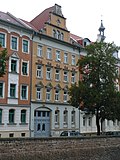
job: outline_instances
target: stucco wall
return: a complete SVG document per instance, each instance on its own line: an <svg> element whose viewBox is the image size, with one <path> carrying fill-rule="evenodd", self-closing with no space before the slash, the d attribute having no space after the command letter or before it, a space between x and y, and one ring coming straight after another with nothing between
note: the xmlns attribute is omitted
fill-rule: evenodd
<svg viewBox="0 0 120 160"><path fill-rule="evenodd" d="M0 139L0 160L119 160L120 158L120 137L107 137L109 138L101 137L91 137L89 138L56 138L28 139Z"/></svg>

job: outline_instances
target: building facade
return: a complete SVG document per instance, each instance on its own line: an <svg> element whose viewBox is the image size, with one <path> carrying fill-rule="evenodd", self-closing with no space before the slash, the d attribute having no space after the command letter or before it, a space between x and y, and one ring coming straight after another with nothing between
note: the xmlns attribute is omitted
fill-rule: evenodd
<svg viewBox="0 0 120 160"><path fill-rule="evenodd" d="M68 103L69 98L68 89L72 84L77 83L81 79L81 75L79 75L79 71L76 65L78 60L86 54L81 49L92 42L87 38L83 38L73 34L71 34L66 25L66 19L62 12L61 6L56 4L53 6L46 9L32 20L29 22L19 19L8 13L0 12L0 42L2 45L2 49L7 48L8 53L7 70L6 74L2 77L0 77L0 137L38 137L59 136L62 131L70 130L77 131L86 134L96 133L96 120L95 115L88 115L84 112L75 108ZM103 127L104 131L113 130L119 130L119 123L117 120L114 122L105 120Z"/></svg>
<svg viewBox="0 0 120 160"><path fill-rule="evenodd" d="M31 36L32 32L29 27L24 26L20 20L15 18L12 14L0 12L0 42L2 45L2 49L7 48L8 56L7 66L6 70L6 74L2 77L0 77L0 137L29 137L29 121L30 101L30 80L31 52L30 48L31 44Z"/></svg>

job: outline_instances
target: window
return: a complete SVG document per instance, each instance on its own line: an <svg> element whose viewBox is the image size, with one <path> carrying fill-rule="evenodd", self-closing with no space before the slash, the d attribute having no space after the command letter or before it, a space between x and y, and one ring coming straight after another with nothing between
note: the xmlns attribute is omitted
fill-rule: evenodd
<svg viewBox="0 0 120 160"><path fill-rule="evenodd" d="M57 88L55 91L55 101L59 101L59 96L60 92Z"/></svg>
<svg viewBox="0 0 120 160"><path fill-rule="evenodd" d="M0 82L0 98L4 98L3 97L4 90L3 92L4 87L3 89L4 85L3 82Z"/></svg>
<svg viewBox="0 0 120 160"><path fill-rule="evenodd" d="M10 84L10 97L15 98L16 96L16 84Z"/></svg>
<svg viewBox="0 0 120 160"><path fill-rule="evenodd" d="M50 93L51 89L49 88L47 88L46 91L46 100L49 101L51 100L51 94Z"/></svg>
<svg viewBox="0 0 120 160"><path fill-rule="evenodd" d="M71 123L74 124L75 124L75 111L72 111L71 114Z"/></svg>
<svg viewBox="0 0 120 160"><path fill-rule="evenodd" d="M68 54L66 53L64 53L64 63L68 63Z"/></svg>
<svg viewBox="0 0 120 160"><path fill-rule="evenodd" d="M2 122L2 109L0 109L0 125Z"/></svg>
<svg viewBox="0 0 120 160"><path fill-rule="evenodd" d="M60 56L60 51L56 51L56 61L61 61Z"/></svg>
<svg viewBox="0 0 120 160"><path fill-rule="evenodd" d="M14 133L10 133L9 136L10 137L14 137Z"/></svg>
<svg viewBox="0 0 120 160"><path fill-rule="evenodd" d="M60 70L58 69L56 69L55 76L55 80L58 81L60 80Z"/></svg>
<svg viewBox="0 0 120 160"><path fill-rule="evenodd" d="M63 113L63 120L64 124L67 124L68 122L68 111L66 109Z"/></svg>
<svg viewBox="0 0 120 160"><path fill-rule="evenodd" d="M61 33L61 40L64 40L64 35L65 34Z"/></svg>
<svg viewBox="0 0 120 160"><path fill-rule="evenodd" d="M21 110L21 123L26 123L26 110Z"/></svg>
<svg viewBox="0 0 120 160"><path fill-rule="evenodd" d="M9 123L14 123L14 113L15 115L14 111L15 113L14 109L10 109L9 112Z"/></svg>
<svg viewBox="0 0 120 160"><path fill-rule="evenodd" d="M37 65L37 78L42 78L42 65Z"/></svg>
<svg viewBox="0 0 120 160"><path fill-rule="evenodd" d="M59 110L56 110L55 113L55 124L59 124Z"/></svg>
<svg viewBox="0 0 120 160"><path fill-rule="evenodd" d="M21 137L25 137L25 133L21 133Z"/></svg>
<svg viewBox="0 0 120 160"><path fill-rule="evenodd" d="M5 36L5 34L4 33L0 33L0 45L1 43L2 47L6 47Z"/></svg>
<svg viewBox="0 0 120 160"><path fill-rule="evenodd" d="M52 59L52 55L51 48L47 48L47 59Z"/></svg>
<svg viewBox="0 0 120 160"><path fill-rule="evenodd" d="M16 50L18 50L18 38L13 36L11 38L11 49Z"/></svg>
<svg viewBox="0 0 120 160"><path fill-rule="evenodd" d="M86 119L84 115L83 120L83 126L87 125L86 124Z"/></svg>
<svg viewBox="0 0 120 160"><path fill-rule="evenodd" d="M64 90L63 101L66 102L67 102L67 97L68 95L66 90Z"/></svg>
<svg viewBox="0 0 120 160"><path fill-rule="evenodd" d="M26 100L27 98L27 86L26 85L22 85L21 88L21 98L22 100Z"/></svg>
<svg viewBox="0 0 120 160"><path fill-rule="evenodd" d="M56 32L57 31L53 30L53 37L56 38Z"/></svg>
<svg viewBox="0 0 120 160"><path fill-rule="evenodd" d="M72 72L71 82L74 83L75 83L75 74L76 73Z"/></svg>
<svg viewBox="0 0 120 160"><path fill-rule="evenodd" d="M64 71L64 82L68 82L68 72L66 71Z"/></svg>
<svg viewBox="0 0 120 160"><path fill-rule="evenodd" d="M49 67L47 67L46 78L46 79L50 80L51 78L51 68Z"/></svg>
<svg viewBox="0 0 120 160"><path fill-rule="evenodd" d="M75 65L75 57L76 56L72 55L72 65Z"/></svg>
<svg viewBox="0 0 120 160"><path fill-rule="evenodd" d="M36 92L37 100L41 100L41 88L39 87L36 88L37 92L36 90L37 94Z"/></svg>
<svg viewBox="0 0 120 160"><path fill-rule="evenodd" d="M26 62L22 62L22 75L28 75L28 63Z"/></svg>
<svg viewBox="0 0 120 160"><path fill-rule="evenodd" d="M29 41L27 40L23 40L22 42L22 46L23 52L28 53L29 51Z"/></svg>
<svg viewBox="0 0 120 160"><path fill-rule="evenodd" d="M57 31L56 39L57 37L57 39L61 39L61 35L59 31Z"/></svg>
<svg viewBox="0 0 120 160"><path fill-rule="evenodd" d="M88 119L88 125L91 126L92 122L92 120L90 116Z"/></svg>
<svg viewBox="0 0 120 160"><path fill-rule="evenodd" d="M39 57L42 57L42 46L38 45L37 54Z"/></svg>
<svg viewBox="0 0 120 160"><path fill-rule="evenodd" d="M17 72L17 60L11 59L11 72Z"/></svg>

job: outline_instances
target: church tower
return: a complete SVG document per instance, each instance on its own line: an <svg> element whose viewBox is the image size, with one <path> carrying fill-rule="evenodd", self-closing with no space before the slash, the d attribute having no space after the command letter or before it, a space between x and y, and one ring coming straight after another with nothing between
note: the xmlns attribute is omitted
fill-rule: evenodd
<svg viewBox="0 0 120 160"><path fill-rule="evenodd" d="M104 33L105 27L103 25L103 21L101 19L101 24L98 30L99 30L99 34L97 36L97 40L98 42L103 41L104 41L106 37L105 38Z"/></svg>

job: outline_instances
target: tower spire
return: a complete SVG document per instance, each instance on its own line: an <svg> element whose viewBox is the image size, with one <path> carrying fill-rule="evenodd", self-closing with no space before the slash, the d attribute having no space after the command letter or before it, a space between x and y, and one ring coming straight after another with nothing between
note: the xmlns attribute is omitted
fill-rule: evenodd
<svg viewBox="0 0 120 160"><path fill-rule="evenodd" d="M99 32L98 36L97 41L104 41L105 38L104 33L105 27L103 25L103 20L101 20L101 24L98 30L99 30Z"/></svg>

